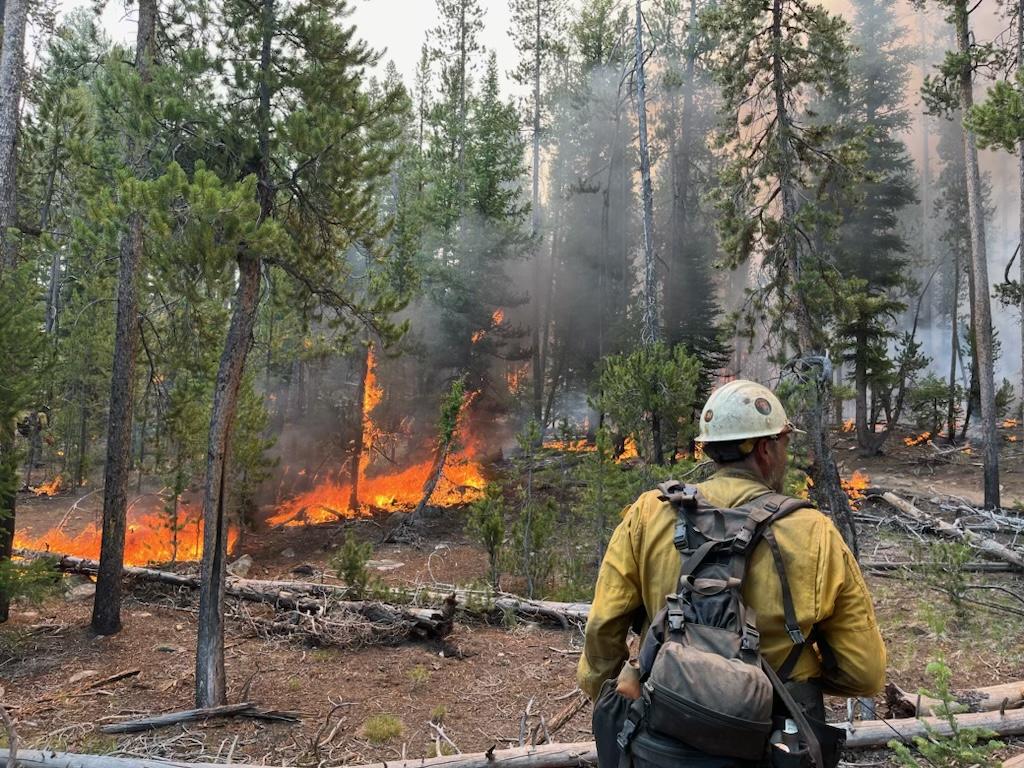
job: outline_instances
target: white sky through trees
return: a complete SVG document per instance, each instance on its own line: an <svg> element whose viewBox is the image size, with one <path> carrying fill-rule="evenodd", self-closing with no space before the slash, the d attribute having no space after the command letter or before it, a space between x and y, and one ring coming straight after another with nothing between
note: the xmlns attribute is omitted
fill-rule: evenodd
<svg viewBox="0 0 1024 768"><path fill-rule="evenodd" d="M352 11L349 21L356 26L360 37L376 50L383 51L380 70L388 59L393 61L407 84L412 82L415 69L427 31L436 25L436 7L433 0L349 0ZM507 0L481 0L481 5L485 10L485 28L481 36L481 45L496 52L504 91L508 93L515 91L515 84L510 81L506 73L515 66L518 58L508 29L510 22L510 13ZM113 39L127 43L133 42L135 30L135 2L126 8L123 0L108 0L102 15L104 26ZM58 4L63 14L77 7L93 7L93 0L61 0Z"/></svg>

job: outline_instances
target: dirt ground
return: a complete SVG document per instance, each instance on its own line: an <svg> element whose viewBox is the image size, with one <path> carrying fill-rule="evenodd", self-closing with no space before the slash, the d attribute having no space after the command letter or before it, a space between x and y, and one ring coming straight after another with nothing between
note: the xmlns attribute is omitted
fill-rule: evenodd
<svg viewBox="0 0 1024 768"><path fill-rule="evenodd" d="M0 629L0 686L24 747L213 761L325 766L431 755L438 747L438 725L463 753L519 744L522 733L572 703L581 629L562 630L521 621L510 627L462 618L445 642L412 642L347 650L311 647L282 637L267 637L239 618L229 621L227 636L228 699L299 713L300 724L272 723L237 718L161 729L147 734L112 737L99 732L99 725L132 717L192 707L195 628L193 596L164 588L132 590L125 604L125 627L116 637L96 637L87 629L92 596L80 577L68 577L65 593L34 606L16 606L11 621ZM942 657L952 669L955 690L1024 679L1024 616L975 606L958 612L941 591L941 574L868 573L867 579L889 650L889 680L912 692L927 684L926 663ZM937 455L944 448L893 446L885 457L862 458L844 435L839 442L844 477L859 469L870 476L871 484L927 500L944 494L979 503L980 469L970 454ZM469 584L486 576L487 556L463 536L461 510L448 510L429 522L420 545L377 545L373 555L381 580L393 585ZM365 540L381 540L383 521L365 521L246 534L238 551L253 556L252 578L324 578L331 546L348 530ZM900 560L923 555L919 538L883 522L861 524L863 560ZM21 498L18 526L42 530L62 518L78 496L66 495L51 499ZM1003 501L1008 510L1024 499L1024 461L1015 445L1006 444L1003 469ZM583 708L553 738L561 742L589 739L589 707ZM1024 595L1022 578L1005 574L969 574L970 582L1000 585ZM68 525L83 525L95 519L98 493L81 504ZM892 517L893 511L866 500L860 512L871 520ZM849 753L851 764L879 765L886 753ZM90 688L115 673L138 669L138 675ZM845 719L846 700L831 700L835 719ZM291 574L297 566L309 566L301 577Z"/></svg>

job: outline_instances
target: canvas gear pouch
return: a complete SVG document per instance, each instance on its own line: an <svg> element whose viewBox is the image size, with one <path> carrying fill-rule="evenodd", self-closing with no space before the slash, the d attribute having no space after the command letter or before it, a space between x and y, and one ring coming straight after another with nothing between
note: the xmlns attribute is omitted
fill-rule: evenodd
<svg viewBox="0 0 1024 768"><path fill-rule="evenodd" d="M728 630L703 626L688 626L685 632L662 643L644 685L643 693L647 709L646 726L655 733L677 739L707 754L755 761L762 756L770 733L773 695L771 684L754 659L741 659L741 638Z"/></svg>

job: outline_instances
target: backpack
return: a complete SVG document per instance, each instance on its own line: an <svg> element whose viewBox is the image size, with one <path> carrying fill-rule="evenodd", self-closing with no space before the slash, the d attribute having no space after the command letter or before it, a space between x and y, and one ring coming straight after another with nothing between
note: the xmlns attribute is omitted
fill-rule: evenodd
<svg viewBox="0 0 1024 768"><path fill-rule="evenodd" d="M694 488L670 481L659 485L662 500L671 501L678 514L673 543L682 557L677 593L666 596L666 606L653 618L639 655L642 696L629 706L616 741L621 756L619 768L628 768L632 760L631 750L638 735L637 758L643 740L679 745L692 753L739 761L760 761L769 755L774 765L789 768L830 768L837 763L844 733L817 722L812 726L784 683L809 643L817 641L824 657L830 655L815 633L806 638L799 627L780 549L770 528L775 521L811 503L770 492L736 509L712 507ZM794 645L778 673L761 658L755 612L743 602L742 590L750 553L763 538L768 543L781 583L786 629ZM798 726L799 746L793 740L786 749L770 748L769 739L782 725L777 700ZM823 741L829 754L823 756ZM667 765L663 758L654 764Z"/></svg>

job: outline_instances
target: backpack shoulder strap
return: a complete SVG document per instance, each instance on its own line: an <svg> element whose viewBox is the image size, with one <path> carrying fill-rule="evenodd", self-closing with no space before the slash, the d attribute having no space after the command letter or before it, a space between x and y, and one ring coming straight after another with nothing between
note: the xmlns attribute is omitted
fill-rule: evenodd
<svg viewBox="0 0 1024 768"><path fill-rule="evenodd" d="M751 516L761 517L764 513L768 513L765 523L754 529L755 539L750 543L755 545L757 538L763 538L769 547L780 582L784 614L785 626L793 647L780 667L778 673L782 680L788 679L805 648L814 639L805 636L797 620L791 588L789 584L782 553L771 527L774 522L800 509L814 507L810 502L776 493L767 493L749 502L743 507L751 509Z"/></svg>

